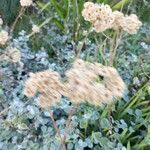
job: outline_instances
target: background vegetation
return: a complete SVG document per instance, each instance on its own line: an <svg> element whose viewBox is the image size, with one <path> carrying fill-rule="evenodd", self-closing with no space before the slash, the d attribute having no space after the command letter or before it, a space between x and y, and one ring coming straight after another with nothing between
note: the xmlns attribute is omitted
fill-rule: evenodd
<svg viewBox="0 0 150 150"><path fill-rule="evenodd" d="M81 13L85 0L36 0L36 5L28 8L23 16L17 24L13 35L14 39L14 44L22 53L22 60L25 65L24 70L18 70L18 66L14 64L5 62L0 62L0 68L4 71L5 77L0 82L0 149L5 150L56 150L59 146L59 140L52 125L48 112L39 108L36 104L36 98L32 100L27 99L22 93L23 85L24 81L27 77L29 72L34 72L51 68L62 73L69 66L73 56L77 49L81 48L81 58L93 62L99 62L104 64L107 59L107 55L103 56L101 52L101 47L99 47L99 42L102 38L100 34L91 33L86 40L83 33L89 30L90 24L84 21ZM75 150L90 149L95 150L150 150L150 83L149 79L150 73L150 66L149 62L150 54L150 2L147 0L96 0L92 2L109 4L115 10L123 9L124 12L131 13L136 13L142 21L143 25L138 34L130 36L126 35L118 49L117 55L115 59L115 66L124 80L128 88L124 97L117 102L109 106L97 107L87 104L81 104L75 113L72 118L72 127L67 140L67 150ZM19 4L19 0L1 0L0 5L0 14L4 20L7 29L10 27L19 13L20 8ZM53 108L54 112L54 116L62 133L71 104L68 100L63 99L60 104ZM28 40L26 36L31 32L32 24L41 24L49 17L49 22L44 26L39 34L34 35ZM0 51L6 50L1 48Z"/></svg>

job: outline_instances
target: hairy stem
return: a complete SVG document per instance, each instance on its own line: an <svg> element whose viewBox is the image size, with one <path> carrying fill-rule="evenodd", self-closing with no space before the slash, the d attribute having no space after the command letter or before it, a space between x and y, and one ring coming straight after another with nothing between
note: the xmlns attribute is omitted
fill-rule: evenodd
<svg viewBox="0 0 150 150"><path fill-rule="evenodd" d="M76 109L74 108L72 108L70 112L69 113L69 114L66 124L64 135L64 141L66 141L68 130L70 129L71 123L71 119Z"/></svg>
<svg viewBox="0 0 150 150"><path fill-rule="evenodd" d="M57 125L55 120L54 119L53 114L54 113L50 112L50 116L54 127L56 131L56 132L60 138L61 142L62 150L66 150L66 147L64 139L62 138L60 130Z"/></svg>
<svg viewBox="0 0 150 150"><path fill-rule="evenodd" d="M26 8L25 7L21 7L20 12L19 10L19 14L12 25L10 33L13 33L14 30L18 21L22 16L24 13Z"/></svg>
<svg viewBox="0 0 150 150"><path fill-rule="evenodd" d="M80 54L87 39L89 35L92 31L92 28L90 28L88 32L86 34L83 40L82 39L82 44L77 50L76 58L79 58L80 56Z"/></svg>
<svg viewBox="0 0 150 150"><path fill-rule="evenodd" d="M54 119L53 114L54 113L50 112L50 116L52 120L53 125L56 131L56 132L60 138L61 142L62 150L66 150L66 143L65 145L67 136L68 132L69 128L70 130L71 124L71 119L76 109L77 108L72 108L69 113L68 119L67 119L65 128L63 138L61 135L60 129L58 127L55 120Z"/></svg>
<svg viewBox="0 0 150 150"><path fill-rule="evenodd" d="M52 20L52 17L47 18L43 23L42 23L37 27L41 28ZM36 33L32 32L28 35L28 39L29 38L35 34Z"/></svg>
<svg viewBox="0 0 150 150"><path fill-rule="evenodd" d="M114 60L118 46L119 46L122 36L121 32L118 31L117 33L114 33L114 35L112 39L110 41L110 45L111 43L110 48L110 54L109 65L112 66L113 66Z"/></svg>

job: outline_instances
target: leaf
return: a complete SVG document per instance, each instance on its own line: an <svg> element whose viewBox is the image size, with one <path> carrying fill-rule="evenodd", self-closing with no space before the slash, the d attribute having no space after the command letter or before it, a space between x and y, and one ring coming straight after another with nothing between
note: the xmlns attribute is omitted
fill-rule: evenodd
<svg viewBox="0 0 150 150"><path fill-rule="evenodd" d="M18 129L23 130L28 129L27 125L24 123L19 124L17 125Z"/></svg>
<svg viewBox="0 0 150 150"><path fill-rule="evenodd" d="M124 5L129 3L131 1L129 0L121 0L121 1L114 5L112 9L115 10L121 9Z"/></svg>
<svg viewBox="0 0 150 150"><path fill-rule="evenodd" d="M109 139L105 137L101 137L99 143L100 141L100 145L104 147L106 144L107 146L107 144L109 141Z"/></svg>
<svg viewBox="0 0 150 150"><path fill-rule="evenodd" d="M70 0L66 0L64 1L65 5L66 14L66 18L69 18L70 8L70 2L71 4Z"/></svg>
<svg viewBox="0 0 150 150"><path fill-rule="evenodd" d="M126 135L128 131L128 128L125 128L121 134L121 136L120 134L121 138L125 138Z"/></svg>
<svg viewBox="0 0 150 150"><path fill-rule="evenodd" d="M130 141L128 141L127 146L127 150L131 150Z"/></svg>
<svg viewBox="0 0 150 150"><path fill-rule="evenodd" d="M111 127L111 126L108 119L104 118L102 120L101 118L100 124L103 129L107 129Z"/></svg>
<svg viewBox="0 0 150 150"><path fill-rule="evenodd" d="M94 147L94 150L100 150L101 149L98 145Z"/></svg>
<svg viewBox="0 0 150 150"><path fill-rule="evenodd" d="M64 30L64 25L60 22L62 21L57 20L59 19L53 18L54 23L55 23L60 30Z"/></svg>
<svg viewBox="0 0 150 150"><path fill-rule="evenodd" d="M39 7L41 8L40 13L44 11L44 10L49 11L48 5L49 6L50 6L50 2L46 3L46 4L38 1L36 2Z"/></svg>
<svg viewBox="0 0 150 150"><path fill-rule="evenodd" d="M87 128L88 121L86 119L82 119L80 122L80 128L85 129Z"/></svg>
<svg viewBox="0 0 150 150"><path fill-rule="evenodd" d="M72 150L74 146L72 143L68 143L67 146L67 150Z"/></svg>
<svg viewBox="0 0 150 150"><path fill-rule="evenodd" d="M92 133L92 137L94 140L95 145L96 144L100 143L101 138L102 136L101 132L96 132Z"/></svg>
<svg viewBox="0 0 150 150"><path fill-rule="evenodd" d="M56 1L57 0L50 0L51 3L55 9L58 15L63 19L65 19L66 15L66 10L61 7L60 6Z"/></svg>
<svg viewBox="0 0 150 150"><path fill-rule="evenodd" d="M138 118L142 116L142 111L138 109L136 109L135 112L136 117Z"/></svg>
<svg viewBox="0 0 150 150"><path fill-rule="evenodd" d="M93 143L91 139L90 138L86 138L85 141L86 142L88 147L91 148L93 148Z"/></svg>

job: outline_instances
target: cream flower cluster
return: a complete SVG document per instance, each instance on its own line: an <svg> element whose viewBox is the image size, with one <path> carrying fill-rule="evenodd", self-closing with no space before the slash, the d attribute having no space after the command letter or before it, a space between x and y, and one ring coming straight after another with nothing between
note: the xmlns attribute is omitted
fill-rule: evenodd
<svg viewBox="0 0 150 150"><path fill-rule="evenodd" d="M8 41L9 37L8 32L3 30L1 30L0 33L0 45L6 45L4 44Z"/></svg>
<svg viewBox="0 0 150 150"><path fill-rule="evenodd" d="M11 48L8 50L6 50L4 54L0 55L0 59L2 60L11 61L15 63L16 63L21 61L21 52L16 48Z"/></svg>
<svg viewBox="0 0 150 150"><path fill-rule="evenodd" d="M124 31L128 32L130 34L136 34L138 29L139 29L142 24L139 20L137 16L134 14L129 15L131 16L125 16L122 12L116 11L113 12L109 5L99 4L95 4L91 2L87 2L84 4L84 8L82 12L82 16L83 16L85 20L91 22L95 31L98 32L102 32L108 29L112 28L116 30L121 29Z"/></svg>
<svg viewBox="0 0 150 150"><path fill-rule="evenodd" d="M31 0L20 0L21 7L22 5L23 7L32 5L33 1Z"/></svg>
<svg viewBox="0 0 150 150"><path fill-rule="evenodd" d="M8 50L8 55L10 59L11 60L15 63L22 61L21 60L21 52L16 48L12 48Z"/></svg>
<svg viewBox="0 0 150 150"><path fill-rule="evenodd" d="M72 101L75 103L79 103L82 101L86 101L92 104L97 105L106 104L110 102L116 97L122 97L125 89L125 85L115 68L104 66L101 64L97 63L93 64L88 62L85 62L81 60L77 60L73 66L73 68L69 70L66 74L67 77L69 82L67 83L68 95L67 95L70 99Z"/></svg>
<svg viewBox="0 0 150 150"><path fill-rule="evenodd" d="M95 4L91 2L87 2L84 4L84 8L82 12L82 17L83 15L84 19L92 23L95 31L98 32L102 32L112 27L112 23L114 22L114 18L112 14L112 10L109 5L100 4L102 5Z"/></svg>
<svg viewBox="0 0 150 150"><path fill-rule="evenodd" d="M120 23L120 27L123 28L121 29L129 33L130 34L136 34L137 33L137 29L138 31L139 29L142 24L138 19L138 17L134 14L130 14L132 15L127 16L126 15L122 21L122 23Z"/></svg>
<svg viewBox="0 0 150 150"><path fill-rule="evenodd" d="M55 103L56 103L60 100L61 96L61 92L60 91L65 88L63 88L63 84L60 81L60 77L58 73L54 71L49 70L45 70L47 71L44 71L36 73L32 73L30 74L30 78L26 81L25 86L24 94L29 97L35 96L34 95L38 92L40 93L39 100L39 105L44 108L45 107L51 106Z"/></svg>
<svg viewBox="0 0 150 150"><path fill-rule="evenodd" d="M68 97L73 103L79 103L87 101L88 102L95 105L100 105L109 103L113 101L113 98L118 97L122 97L125 89L125 85L115 68L104 66L102 64L96 63L95 64L89 63L79 59L74 64L72 68L66 72L67 81L66 83L62 83L59 74L56 72L48 70L46 71L40 72L33 74L31 74L30 78L26 81L24 94L29 97L34 96L37 91L41 94L39 98L39 102L41 107L46 107L51 106L58 102L63 94L64 96Z"/></svg>
<svg viewBox="0 0 150 150"><path fill-rule="evenodd" d="M40 28L36 25L33 25L32 28L32 32L35 33L39 33L40 32Z"/></svg>

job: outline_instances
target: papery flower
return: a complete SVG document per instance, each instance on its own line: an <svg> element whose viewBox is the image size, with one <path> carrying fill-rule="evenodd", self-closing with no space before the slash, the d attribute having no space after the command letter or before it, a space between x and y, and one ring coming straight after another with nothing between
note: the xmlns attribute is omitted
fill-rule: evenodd
<svg viewBox="0 0 150 150"><path fill-rule="evenodd" d="M35 33L39 33L40 32L40 28L36 25L33 25L32 28L32 32Z"/></svg>
<svg viewBox="0 0 150 150"><path fill-rule="evenodd" d="M68 92L66 96L70 98L70 100L74 103L80 103L86 101L92 104L96 105L100 105L109 103L113 101L113 98L119 97L123 97L124 91L126 87L123 81L119 75L115 68L104 66L102 64L96 63L94 64L82 61L83 60L77 60L73 66L70 70L66 72L66 77L67 75L68 81L67 85Z"/></svg>
<svg viewBox="0 0 150 150"><path fill-rule="evenodd" d="M0 56L0 60L11 61L15 63L20 62L21 62L21 52L16 48L11 48L7 50L1 55Z"/></svg>
<svg viewBox="0 0 150 150"><path fill-rule="evenodd" d="M23 7L32 5L33 1L31 0L20 0L21 7L22 5Z"/></svg>
<svg viewBox="0 0 150 150"><path fill-rule="evenodd" d="M8 32L3 30L1 31L0 32L0 45L5 45L5 44L9 38Z"/></svg>
<svg viewBox="0 0 150 150"><path fill-rule="evenodd" d="M84 8L82 12L82 15L86 21L94 22L97 18L95 14L95 4L91 2L87 2L84 4Z"/></svg>
<svg viewBox="0 0 150 150"><path fill-rule="evenodd" d="M63 89L63 85L60 80L60 77L58 73L54 71L47 70L42 72L34 73L30 74L30 78L25 82L25 87L24 94L29 97L31 97L35 95L38 91L40 93L39 100L39 105L42 107L46 107L51 106L59 101L61 97L61 90Z"/></svg>
<svg viewBox="0 0 150 150"><path fill-rule="evenodd" d="M123 96L126 87L123 81L119 75L116 69L112 67L104 66L102 64L96 63L93 64L79 59L77 60L76 60L72 68L66 72L67 82L63 83L61 81L59 74L56 72L48 70L47 71L39 72L34 74L30 74L30 78L26 81L25 86L24 94L29 97L30 97L34 96L38 91L40 94L39 99L39 103L41 107L45 108L53 105L60 101L62 95L68 97L72 103L77 103L86 102L90 103L94 105L98 105L107 104L112 102L114 98L121 97Z"/></svg>
<svg viewBox="0 0 150 150"><path fill-rule="evenodd" d="M95 4L91 2L87 2L84 4L84 8L82 12L82 15L86 21L88 21L92 23L93 28L97 33L105 31L105 30L113 28L113 29L118 30L122 30L127 32L130 34L136 34L138 29L139 29L142 24L141 21L139 21L138 17L134 14L132 14L128 16L126 15L125 17L124 14L122 12L116 11L112 12L112 10L109 5L101 4Z"/></svg>
<svg viewBox="0 0 150 150"><path fill-rule="evenodd" d="M39 105L43 108L49 107L54 105L59 102L61 98L61 94L55 90L51 89L52 90L49 90L45 92L39 96Z"/></svg>
<svg viewBox="0 0 150 150"><path fill-rule="evenodd" d="M82 12L82 16L83 16L85 20L91 22L93 26L95 31L98 32L102 32L112 27L112 23L114 22L114 17L112 11L112 10L109 5L99 4L95 4L91 2L87 2L84 4L84 8Z"/></svg>
<svg viewBox="0 0 150 150"><path fill-rule="evenodd" d="M118 30L122 28L121 25L124 21L124 14L123 13L118 11L114 11L113 13L115 20L114 18L113 27L115 30Z"/></svg>
<svg viewBox="0 0 150 150"><path fill-rule="evenodd" d="M22 61L21 60L21 52L16 48L12 48L7 51L7 55L9 56L10 60L14 62L15 63Z"/></svg>
<svg viewBox="0 0 150 150"><path fill-rule="evenodd" d="M143 22L139 21L138 17L134 14L132 14L128 16L129 15L124 16L124 14L118 11L114 11L113 13L115 18L115 20L113 24L113 28L116 30L119 30L120 29L129 33L130 34L136 34L140 27L141 27L142 23Z"/></svg>
<svg viewBox="0 0 150 150"><path fill-rule="evenodd" d="M122 29L130 34L136 34L137 33L137 29L138 31L141 26L142 26L142 22L140 21L139 21L138 17L134 14L132 14L128 16L125 16L123 23L121 25Z"/></svg>

